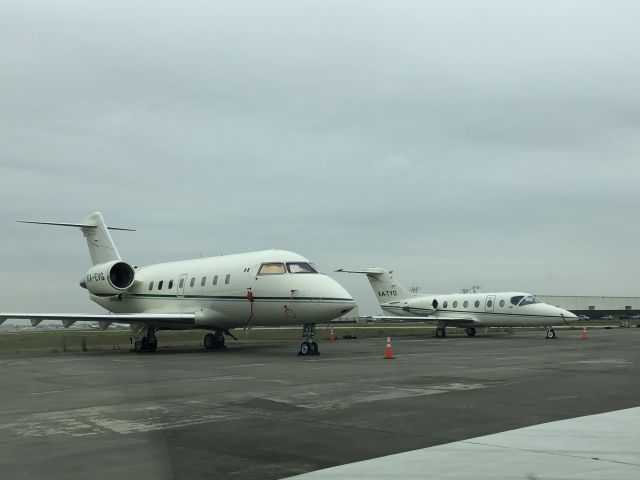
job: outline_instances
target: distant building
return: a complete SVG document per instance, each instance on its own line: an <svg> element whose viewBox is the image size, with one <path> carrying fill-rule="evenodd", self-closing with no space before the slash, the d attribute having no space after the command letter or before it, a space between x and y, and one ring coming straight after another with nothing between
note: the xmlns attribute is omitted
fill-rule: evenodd
<svg viewBox="0 0 640 480"><path fill-rule="evenodd" d="M592 319L597 319L610 316L617 320L627 318L633 318L637 319L640 315L640 297L616 297L594 296L569 296L535 295L540 301L566 309L577 315L585 315Z"/></svg>

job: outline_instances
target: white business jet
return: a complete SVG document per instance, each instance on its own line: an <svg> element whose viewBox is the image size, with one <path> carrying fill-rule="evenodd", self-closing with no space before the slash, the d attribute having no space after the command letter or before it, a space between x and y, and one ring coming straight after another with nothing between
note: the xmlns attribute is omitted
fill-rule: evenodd
<svg viewBox="0 0 640 480"><path fill-rule="evenodd" d="M103 330L114 322L131 324L132 339L136 351L156 351L157 345L156 330L206 329L212 331L204 336L204 345L207 349L224 348L225 335L232 336L230 329L257 326L302 325L304 340L300 347L299 355L318 355L318 346L314 340L315 324L329 321L352 310L355 304L349 293L333 279L317 272L307 259L295 253L281 250L270 250L150 265L138 268L122 260L108 230L130 230L106 226L101 213L95 212L79 224L21 221L25 223L79 227L85 236L93 265L82 278L80 285L88 290L90 299L112 313L104 314L80 314L0 313L0 324L8 319L30 319L34 327L44 320L60 320L67 328L77 321L97 321Z"/></svg>
<svg viewBox="0 0 640 480"><path fill-rule="evenodd" d="M468 336L472 337L476 335L476 327L533 327L540 326L547 327L546 338L557 338L553 326L577 320L577 316L566 310L540 302L535 296L526 293L515 292L429 295L418 295L408 291L393 279L391 273L381 268L369 268L361 271L336 270L340 272L366 274L382 309L391 315L370 317L379 320L395 320L432 322L437 324L436 337L446 337L446 326L464 328Z"/></svg>

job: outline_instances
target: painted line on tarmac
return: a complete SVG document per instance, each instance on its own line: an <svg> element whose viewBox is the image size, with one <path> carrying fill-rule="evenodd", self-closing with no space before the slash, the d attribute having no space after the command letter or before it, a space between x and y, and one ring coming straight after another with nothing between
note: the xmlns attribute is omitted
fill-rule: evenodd
<svg viewBox="0 0 640 480"><path fill-rule="evenodd" d="M253 364L243 364L237 365L221 366L216 368L233 368L254 367L265 366L269 366L269 364L263 363L257 363Z"/></svg>

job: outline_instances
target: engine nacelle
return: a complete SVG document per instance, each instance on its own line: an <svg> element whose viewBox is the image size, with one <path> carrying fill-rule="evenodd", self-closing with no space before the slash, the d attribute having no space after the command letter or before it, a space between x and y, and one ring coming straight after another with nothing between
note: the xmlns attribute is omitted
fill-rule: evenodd
<svg viewBox="0 0 640 480"><path fill-rule="evenodd" d="M89 269L80 284L90 292L95 295L101 296L116 295L130 288L134 282L135 272L132 266L125 262L117 260L111 262L95 265Z"/></svg>
<svg viewBox="0 0 640 480"><path fill-rule="evenodd" d="M403 308L404 310L417 315L426 315L430 314L434 312L438 309L439 304L437 299L433 297L421 297L417 298L408 300Z"/></svg>

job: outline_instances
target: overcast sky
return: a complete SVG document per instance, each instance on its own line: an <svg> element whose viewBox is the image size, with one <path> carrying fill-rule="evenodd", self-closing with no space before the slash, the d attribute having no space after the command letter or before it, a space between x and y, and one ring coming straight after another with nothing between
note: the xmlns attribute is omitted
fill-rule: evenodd
<svg viewBox="0 0 640 480"><path fill-rule="evenodd" d="M99 312L77 283L90 264L82 234L78 230L17 224L16 218L74 222L100 210L110 225L137 228L135 233L113 232L122 257L135 265L267 248L290 249L311 259L326 273L338 268L387 267L407 286L419 285L422 292L453 292L477 283L483 291L520 290L540 294L639 296L640 188L640 3L636 1L303 1L21 1L1 0L0 5L0 266L0 311ZM361 313L377 313L377 303L364 277L334 275L361 304Z"/></svg>

